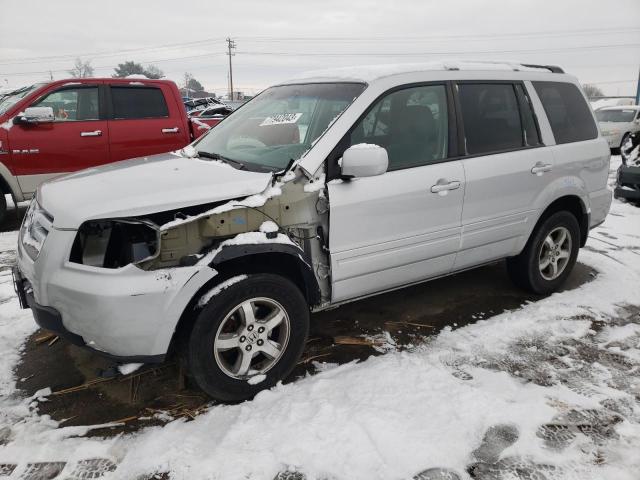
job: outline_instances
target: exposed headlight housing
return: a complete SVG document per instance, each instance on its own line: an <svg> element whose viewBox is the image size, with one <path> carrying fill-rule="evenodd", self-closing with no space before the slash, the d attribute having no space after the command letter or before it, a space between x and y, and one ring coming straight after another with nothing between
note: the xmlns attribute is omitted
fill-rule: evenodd
<svg viewBox="0 0 640 480"><path fill-rule="evenodd" d="M40 207L36 199L33 199L25 215L20 232L20 242L23 249L34 262L38 257L46 239L52 227L53 217Z"/></svg>
<svg viewBox="0 0 640 480"><path fill-rule="evenodd" d="M91 220L83 223L79 229L75 239L70 257L71 262L92 266L106 268L120 268L130 264L136 264L153 258L158 255L160 243L160 232L157 226L152 222L144 220L128 219Z"/></svg>

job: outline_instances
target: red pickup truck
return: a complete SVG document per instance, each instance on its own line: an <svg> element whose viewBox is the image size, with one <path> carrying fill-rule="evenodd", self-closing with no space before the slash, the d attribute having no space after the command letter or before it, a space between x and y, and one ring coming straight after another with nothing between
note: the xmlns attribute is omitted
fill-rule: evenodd
<svg viewBox="0 0 640 480"><path fill-rule="evenodd" d="M0 223L6 212L6 195L11 194L15 202L31 198L39 184L52 177L90 167L126 159L181 149L221 120L217 118L189 119L175 83L166 80L97 78L86 78L33 84L0 98Z"/></svg>

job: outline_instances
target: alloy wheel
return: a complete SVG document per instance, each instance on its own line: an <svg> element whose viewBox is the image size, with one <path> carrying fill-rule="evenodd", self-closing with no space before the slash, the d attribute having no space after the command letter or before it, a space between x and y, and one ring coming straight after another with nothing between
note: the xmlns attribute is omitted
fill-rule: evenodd
<svg viewBox="0 0 640 480"><path fill-rule="evenodd" d="M267 372L277 363L287 346L290 335L290 319L285 309L279 303L272 299L261 297L246 300L234 307L221 323L216 333L213 347L215 360L222 371L230 377L237 379L244 379Z"/></svg>
<svg viewBox="0 0 640 480"><path fill-rule="evenodd" d="M560 226L550 231L542 243L539 254L539 270L543 278L548 281L556 280L564 271L569 261L571 255L572 243L571 234L567 228Z"/></svg>

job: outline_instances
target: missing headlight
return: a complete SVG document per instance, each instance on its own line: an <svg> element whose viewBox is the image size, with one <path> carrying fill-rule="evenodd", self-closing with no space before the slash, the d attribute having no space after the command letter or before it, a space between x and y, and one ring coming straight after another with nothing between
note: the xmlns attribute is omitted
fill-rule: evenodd
<svg viewBox="0 0 640 480"><path fill-rule="evenodd" d="M135 264L156 256L159 250L159 231L156 225L151 222L140 220L115 219L84 222L80 228L73 245L70 257L71 262L97 267L110 268L118 268L131 264Z"/></svg>

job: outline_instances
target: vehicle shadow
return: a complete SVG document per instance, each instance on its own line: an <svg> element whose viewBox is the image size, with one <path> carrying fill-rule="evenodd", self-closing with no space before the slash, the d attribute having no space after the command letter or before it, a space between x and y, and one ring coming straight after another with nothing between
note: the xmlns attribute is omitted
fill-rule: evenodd
<svg viewBox="0 0 640 480"><path fill-rule="evenodd" d="M292 382L299 378L316 372L331 364L340 364L360 360L392 350L400 350L426 342L445 327L457 328L495 315L541 298L521 291L510 283L503 262L473 270L348 304L336 309L312 314L310 333L302 359L286 382ZM144 426L165 423L169 416L192 418L212 403L203 393L186 382L176 362L153 367L147 367L126 377L104 378L99 374L113 368L109 362L89 352L39 330L26 343L21 361L16 370L19 388L27 395L32 395L40 389L50 387L55 394L39 405L39 412L64 421L63 426L99 424L122 421L124 426L92 431L90 435L113 435L125 431L134 431ZM591 280L596 272L578 262L564 289L573 289Z"/></svg>
<svg viewBox="0 0 640 480"><path fill-rule="evenodd" d="M16 231L20 226L29 204L28 202L19 202L17 206L13 201L10 196L7 196L7 210L5 220L0 225L0 232Z"/></svg>

